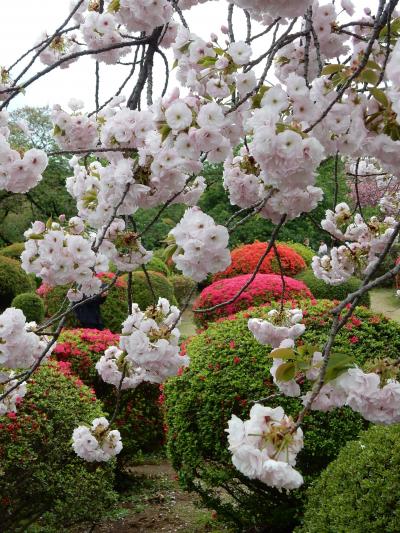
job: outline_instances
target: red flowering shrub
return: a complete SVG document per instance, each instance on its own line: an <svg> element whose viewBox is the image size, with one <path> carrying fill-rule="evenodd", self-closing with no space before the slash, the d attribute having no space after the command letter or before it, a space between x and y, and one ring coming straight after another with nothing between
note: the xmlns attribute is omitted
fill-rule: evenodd
<svg viewBox="0 0 400 533"><path fill-rule="evenodd" d="M73 430L81 424L90 424L93 419L104 415L103 407L93 394L71 370L69 363L60 363L49 361L38 368L29 381L26 395L18 406L18 412L0 416L0 528L1 532L36 531L46 533L69 530L70 526L83 520L91 522L100 519L112 506L115 500L113 488L115 461L99 464L95 467L79 458L72 449L71 438Z"/></svg>
<svg viewBox="0 0 400 533"><path fill-rule="evenodd" d="M125 457L131 456L141 451L153 451L161 446L163 438L163 428L161 408L158 401L159 395L159 385L143 383L135 389L122 391L120 407L116 420L116 424L121 434L123 442L123 449L120 456ZM85 384L94 389L97 397L103 402L105 410L110 416L113 412L116 401L116 388L102 381L95 368L95 364L109 346L118 344L119 336L108 330L101 331L92 329L75 329L63 331L53 352L54 356L60 361L71 365L71 369Z"/></svg>
<svg viewBox="0 0 400 533"><path fill-rule="evenodd" d="M269 243L256 241L252 244L243 245L231 251L231 264L225 271L218 273L213 276L213 281L232 277L243 274L253 273L259 260L265 252ZM284 275L294 276L306 268L306 264L303 258L289 246L282 244L277 244L277 248ZM280 273L279 264L273 248L265 258L259 270L259 274L267 274Z"/></svg>
<svg viewBox="0 0 400 533"><path fill-rule="evenodd" d="M201 313L195 313L195 321L199 326L204 326L209 322L261 304L266 304L281 299L282 295L282 281L281 276L274 274L257 274L252 282L234 302L209 312ZM213 283L202 291L194 303L193 310L201 308L207 308L224 302L235 296L251 277L251 273L232 278L224 279ZM303 282L285 276L285 289L283 294L284 300L300 300L313 298L313 295Z"/></svg>

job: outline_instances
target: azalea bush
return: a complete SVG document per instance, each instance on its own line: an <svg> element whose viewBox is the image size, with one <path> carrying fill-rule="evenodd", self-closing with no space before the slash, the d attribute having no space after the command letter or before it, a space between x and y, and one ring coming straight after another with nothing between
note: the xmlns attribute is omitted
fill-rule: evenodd
<svg viewBox="0 0 400 533"><path fill-rule="evenodd" d="M360 533L366 531L396 531L400 519L399 508L400 482L398 474L400 462L400 425L394 425L390 427L374 427L363 433L359 439L349 442L340 452L338 456L312 485L308 491L303 525L295 530L299 533L311 533L345 531L351 530Z"/></svg>
<svg viewBox="0 0 400 533"><path fill-rule="evenodd" d="M268 318L269 307L261 307L233 315L209 326L205 332L193 338L185 346L192 363L181 375L166 384L164 392L166 399L169 455L184 487L197 492L205 504L227 520L244 529L256 526L278 531L291 532L302 516L305 494L305 489L288 493L269 488L265 484L245 477L231 464L231 455L228 451L226 429L232 413L246 419L254 401L265 399L261 404L275 407L279 405L284 407L286 413L295 415L301 408L301 400L278 395L269 372L272 362L269 356L270 348L259 344L248 329L248 320L255 317ZM356 438L365 424L361 416L344 407L327 413L315 411L304 420L304 447L298 457L298 467L305 479L305 487L319 476L321 472L337 455L341 447L349 440ZM338 334L336 346L338 352L353 356L359 365L366 365L375 358L396 357L400 346L400 325L359 306L346 327ZM321 347L328 337L332 319L331 312L334 302L325 300L312 304L303 302L305 331L304 341Z"/></svg>
<svg viewBox="0 0 400 533"><path fill-rule="evenodd" d="M72 371L69 363L50 362L42 365L35 373L27 388L27 393L18 406L18 415L11 412L0 418L0 458L1 464L0 487L0 506L1 526L3 531L27 531L32 523L36 525L38 530L51 533L56 529L69 527L83 520L96 520L109 510L117 499L113 490L114 462L102 464L95 467L80 460L73 451L70 442L72 431L80 422L90 423L94 418L103 416L103 407L94 394Z"/></svg>
<svg viewBox="0 0 400 533"><path fill-rule="evenodd" d="M210 308L216 305L219 305L233 298L241 288L251 280L251 273L217 281L204 289L195 301L193 305L193 309L196 323L200 326L205 326L210 322L248 308L277 301L281 301L285 302L288 300L298 301L313 298L313 294L303 282L284 276L284 287L280 276L272 274L257 274L254 279L238 298L231 303L217 308L210 311L202 312L199 310Z"/></svg>
<svg viewBox="0 0 400 533"><path fill-rule="evenodd" d="M267 249L268 243L262 242L254 242L256 243L241 246L231 251L231 264L227 269L213 276L213 281L217 281L223 279L254 272L256 265ZM278 244L276 246L282 268L282 273L287 276L294 276L306 268L306 263L300 255L290 247L283 244ZM258 272L262 274L280 273L280 266L274 251L275 250L271 250L262 262Z"/></svg>
<svg viewBox="0 0 400 533"><path fill-rule="evenodd" d="M121 399L120 409L115 421L123 439L123 449L120 456L126 460L132 459L142 452L154 452L162 446L164 438L163 431L163 417L159 400L160 393L158 384L142 383L137 388L125 392ZM97 398L103 403L104 409L108 414L112 414L115 405L116 397L115 387L106 383L100 378L96 368L96 364L107 349L111 346L117 345L119 341L119 335L113 333L108 330L101 331L89 329L64 330L53 352L58 361L70 365L71 370L88 386L94 390Z"/></svg>

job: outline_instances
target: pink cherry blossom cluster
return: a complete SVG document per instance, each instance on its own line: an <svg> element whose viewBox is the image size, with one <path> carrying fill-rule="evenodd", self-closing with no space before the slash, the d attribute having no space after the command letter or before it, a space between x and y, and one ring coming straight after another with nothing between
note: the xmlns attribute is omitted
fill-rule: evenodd
<svg viewBox="0 0 400 533"><path fill-rule="evenodd" d="M80 50L80 47L74 34L68 35L62 35L58 36L51 41L49 45L42 50L39 56L42 63L46 65L51 65ZM73 62L77 61L77 57L60 63L60 68L63 69L68 68ZM39 44L49 39L49 36L44 32L39 39Z"/></svg>
<svg viewBox="0 0 400 533"><path fill-rule="evenodd" d="M224 226L216 225L212 217L202 212L200 208L194 207L187 210L179 223L169 234L174 238L177 248L172 257L176 266L183 274L188 276L197 281L200 281L206 278L208 273L215 273L223 270L228 267L231 262L231 257L228 248L229 235L227 230Z"/></svg>
<svg viewBox="0 0 400 533"><path fill-rule="evenodd" d="M166 378L177 374L178 369L189 364L189 357L179 355L179 329L175 326L179 324L180 314L178 309L163 298L159 298L157 305L149 307L146 311L141 311L138 305L134 303L132 312L122 325L122 333L120 337L119 349L114 347L108 349L96 365L97 369L103 380L118 387L121 381L121 388L130 388L135 387L144 380L154 383L162 383Z"/></svg>
<svg viewBox="0 0 400 533"><path fill-rule="evenodd" d="M113 14L109 13L99 13L92 11L85 15L84 20L80 27L83 39L90 50L96 50L106 48L115 45L123 43L123 38L118 30L118 22ZM95 55L96 59L107 64L114 64L124 56L129 53L131 47L125 46L124 47L114 48Z"/></svg>
<svg viewBox="0 0 400 533"><path fill-rule="evenodd" d="M279 347L281 343L287 339L294 340L305 332L305 326L299 323L303 318L302 310L297 309L284 309L280 311L274 309L268 312L269 320L256 319L249 319L248 323L248 327L258 342L264 345L270 345L274 348Z"/></svg>
<svg viewBox="0 0 400 533"><path fill-rule="evenodd" d="M382 222L375 215L365 222L361 214L352 215L350 208L345 202L335 206L335 211L327 210L325 218L320 225L338 240L346 244L331 248L330 255L314 256L312 266L315 276L332 285L337 285L343 283L357 271L366 275L374 266L391 238L396 224L396 218L386 216Z"/></svg>
<svg viewBox="0 0 400 533"><path fill-rule="evenodd" d="M122 449L122 444L119 430L109 430L109 423L105 417L101 417L93 420L90 427L82 425L74 429L72 437L72 446L76 454L81 458L89 462L101 462L110 460L118 454Z"/></svg>
<svg viewBox="0 0 400 533"><path fill-rule="evenodd" d="M293 421L290 417L286 416L282 407L272 408L263 406L256 403L250 410L250 418L244 422L234 414L230 420L227 428L229 449L232 454L232 461L235 467L243 474L251 479L257 479L270 486L279 489L291 490L299 488L303 483L303 478L299 472L293 468L296 463L296 457L303 447L303 433L300 427L295 430Z"/></svg>
<svg viewBox="0 0 400 533"><path fill-rule="evenodd" d="M73 217L68 223L56 222L49 222L48 227L40 221L33 223L32 228L28 230L24 234L26 238L25 249L21 254L22 266L26 272L35 274L42 279L44 283L53 286L75 283L79 285L80 290L70 295L71 299L78 300L85 295L89 296L98 293L102 282L96 277L96 273L107 271L109 263L108 258L103 254L93 252L90 239L83 235L84 225L79 217Z"/></svg>
<svg viewBox="0 0 400 533"><path fill-rule="evenodd" d="M52 113L52 118L54 126L53 136L61 148L74 150L84 147L92 148L96 146L97 136L97 126L95 118L83 114L79 111L83 106L82 102L74 99L68 102L73 111L73 115L66 112L58 105L54 105Z"/></svg>
<svg viewBox="0 0 400 533"><path fill-rule="evenodd" d="M38 360L46 346L47 342L34 333L35 323L26 323L26 318L21 310L11 307L5 310L0 316L0 366L11 369L24 368L29 368Z"/></svg>
<svg viewBox="0 0 400 533"><path fill-rule="evenodd" d="M391 424L400 422L400 382L392 378L382 381L381 377L375 372L364 373L359 367L351 368L334 380L325 384L310 407L314 410L328 411L346 405L372 423L381 424ZM303 398L303 403L307 403L311 394L309 391Z"/></svg>
<svg viewBox="0 0 400 533"><path fill-rule="evenodd" d="M48 164L48 159L46 153L41 150L33 148L21 153L11 147L8 141L10 132L8 125L9 115L4 111L0 113L0 188L14 193L23 193L27 192L41 181L42 175Z"/></svg>

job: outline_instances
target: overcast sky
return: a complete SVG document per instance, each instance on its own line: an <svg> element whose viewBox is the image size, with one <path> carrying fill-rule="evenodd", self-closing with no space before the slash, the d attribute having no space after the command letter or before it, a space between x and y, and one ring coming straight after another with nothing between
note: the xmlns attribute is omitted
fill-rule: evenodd
<svg viewBox="0 0 400 533"><path fill-rule="evenodd" d="M38 40L42 31L53 32L68 15L71 0L16 0L8 1L2 0L1 12L2 18L0 37L0 66L7 67ZM95 63L93 59L84 56L66 70L56 69L29 87L25 95L21 95L13 100L11 109L25 105L51 105L58 103L65 107L70 97L77 97L84 101L88 110L94 107L94 75ZM226 23L227 1L217 0L200 5L184 13L192 31L207 39L212 31L219 34L221 24ZM108 98L118 86L124 75L123 67L112 67L105 65L101 67L103 71L101 90L101 100ZM160 90L164 81L162 63L156 63L155 88ZM362 6L367 5L374 9L378 0L353 0L360 14ZM235 22L240 39L240 28L245 29L244 18L237 9ZM44 66L38 61L38 67Z"/></svg>

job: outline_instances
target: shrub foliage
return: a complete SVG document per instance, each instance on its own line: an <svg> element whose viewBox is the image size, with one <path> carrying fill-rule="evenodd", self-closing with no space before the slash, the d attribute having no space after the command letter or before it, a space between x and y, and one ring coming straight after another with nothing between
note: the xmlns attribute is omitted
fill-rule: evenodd
<svg viewBox="0 0 400 533"><path fill-rule="evenodd" d="M116 497L112 488L114 462L93 466L78 458L71 446L71 436L74 428L83 423L90 424L93 419L103 415L101 405L90 390L76 377L72 375L68 364L59 365L54 361L39 367L28 386L28 392L19 407L17 416L10 414L0 418L0 504L1 530L5 532L27 531L29 524L38 522L41 533L59 531L82 520L96 520L109 510Z"/></svg>
<svg viewBox="0 0 400 533"><path fill-rule="evenodd" d="M312 269L308 269L296 276L297 279L305 283L317 299L343 300L350 293L354 292L361 287L362 281L356 277L352 277L346 282L338 286L332 286L317 278L315 276ZM364 305L368 307L370 306L370 296L367 291L362 297L359 302L359 305Z"/></svg>
<svg viewBox="0 0 400 533"><path fill-rule="evenodd" d="M43 301L39 296L34 293L23 293L16 296L12 301L11 306L22 310L28 322L33 321L39 324L43 321L45 315L45 311Z"/></svg>
<svg viewBox="0 0 400 533"><path fill-rule="evenodd" d="M363 433L360 440L348 443L341 451L337 459L333 461L309 490L304 525L296 531L303 533L332 533L350 531L357 533L394 532L399 531L400 517L400 424L387 427L376 426Z"/></svg>
<svg viewBox="0 0 400 533"><path fill-rule="evenodd" d="M213 324L204 332L191 340L186 348L192 364L181 376L171 379L165 387L168 433L168 452L183 486L199 493L205 504L236 525L238 530L258 526L274 532L292 532L301 517L305 489L335 457L345 442L356 437L365 424L359 415L346 408L336 410L331 413L312 412L304 422L305 447L298 457L298 466L305 478L305 485L301 490L286 494L244 477L232 466L225 430L232 413L246 419L253 401L270 396L276 389L271 382L269 371L271 360L266 357L270 349L257 343L247 327L248 317L265 317L269 308L259 308L245 312ZM362 307L358 307L350 324L338 334L335 350L352 354L359 365L374 357L396 357L400 346L400 326L380 315L375 315ZM332 318L329 312L334 304L322 300L316 305L305 305L305 323L307 327L303 339L317 345L322 345L327 337ZM300 400L280 396L263 403L273 406L282 405L288 414L296 415L302 407Z"/></svg>
<svg viewBox="0 0 400 533"><path fill-rule="evenodd" d="M12 304L11 303L15 296L22 293L33 292L35 289L35 284L31 277L26 274L22 269L18 261L4 256L0 256L0 313Z"/></svg>

